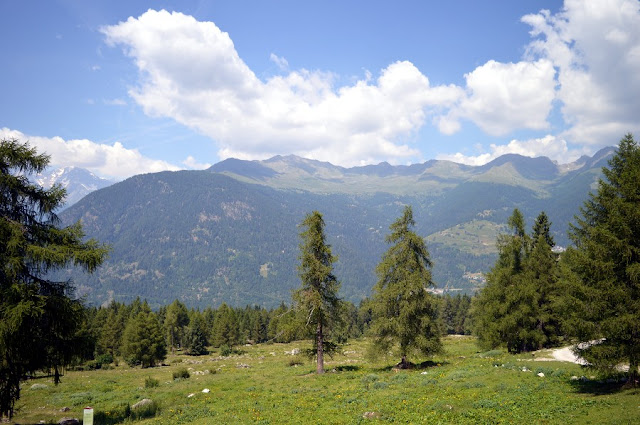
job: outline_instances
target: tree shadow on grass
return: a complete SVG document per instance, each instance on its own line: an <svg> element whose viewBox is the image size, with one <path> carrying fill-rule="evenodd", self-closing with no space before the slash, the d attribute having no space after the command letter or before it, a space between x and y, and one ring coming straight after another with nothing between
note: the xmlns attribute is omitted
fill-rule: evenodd
<svg viewBox="0 0 640 425"><path fill-rule="evenodd" d="M403 368L399 367L400 363L394 365L390 365L379 368L374 369L374 371L383 372L387 372L393 370L420 370L429 369L435 367L448 365L450 363L446 361L433 362L435 361L428 360L420 363L416 364L409 362L407 367Z"/></svg>
<svg viewBox="0 0 640 425"><path fill-rule="evenodd" d="M576 392L585 394L600 395L609 395L625 391L629 391L633 394L640 394L640 387L633 387L623 380L615 380L615 383L611 380L601 380L579 379L571 381L571 385Z"/></svg>

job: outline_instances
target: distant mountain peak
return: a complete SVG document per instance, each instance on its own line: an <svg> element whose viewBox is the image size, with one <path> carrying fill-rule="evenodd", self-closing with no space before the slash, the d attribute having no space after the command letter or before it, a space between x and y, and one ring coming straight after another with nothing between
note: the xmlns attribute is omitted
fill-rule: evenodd
<svg viewBox="0 0 640 425"><path fill-rule="evenodd" d="M94 191L108 186L115 183L111 181L97 176L88 170L80 167L71 166L49 169L34 176L33 180L46 189L51 188L54 184L58 184L67 190L66 202L63 209L68 207L74 204L88 194Z"/></svg>

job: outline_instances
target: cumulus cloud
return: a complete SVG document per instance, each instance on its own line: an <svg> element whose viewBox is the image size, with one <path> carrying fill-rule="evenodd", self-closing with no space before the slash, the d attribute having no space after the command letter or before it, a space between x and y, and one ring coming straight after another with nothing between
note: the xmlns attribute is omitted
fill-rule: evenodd
<svg viewBox="0 0 640 425"><path fill-rule="evenodd" d="M299 70L261 82L240 58L228 34L221 31L213 22L198 22L195 18L180 13L150 10L140 16L102 29L108 44L124 46L125 53L133 58L141 73L141 83L129 93L148 115L169 117L214 139L220 147L219 157L264 158L275 154L288 153L350 165L388 160L399 161L420 156L418 150L405 141L411 139L430 116L434 117L445 108L454 104L464 95L464 90L455 86L431 86L428 79L409 61L396 62L383 69L375 80L368 74L351 86L336 87L334 74L317 71ZM283 64L274 54L271 58Z"/></svg>
<svg viewBox="0 0 640 425"><path fill-rule="evenodd" d="M95 173L112 179L119 180L138 174L170 170L174 171L180 168L164 161L151 159L143 156L138 150L125 148L120 142L109 145L96 143L86 139L65 140L59 137L50 137L28 136L19 131L6 128L1 128L0 137L4 139L14 138L24 142L28 141L30 145L36 147L39 152L46 152L51 158L51 166L57 167L76 166L85 168Z"/></svg>
<svg viewBox="0 0 640 425"><path fill-rule="evenodd" d="M553 135L548 135L541 138L536 138L522 141L515 139L511 140L508 144L501 145L495 144L490 144L490 152L482 153L475 156L461 153L438 155L438 159L451 161L474 166L483 165L505 154L517 154L530 157L536 157L545 156L562 164L573 162L588 151L584 149L570 149L566 140L557 137Z"/></svg>
<svg viewBox="0 0 640 425"><path fill-rule="evenodd" d="M534 39L528 47L527 55L529 59L542 58L551 61L558 70L558 83L557 98L561 103L561 111L568 128L563 136L575 143L584 143L594 145L614 145L626 131L636 132L640 130L640 99L637 95L640 91L640 2L633 0L590 1L566 0L562 11L556 15L544 10L539 13L524 16L521 20L531 26L531 34Z"/></svg>
<svg viewBox="0 0 640 425"><path fill-rule="evenodd" d="M640 3L636 0L613 0L606 2L567 1L559 13L544 11L522 17L522 21L530 26L532 39L520 61L505 63L489 60L464 75L465 85L431 85L428 78L409 61L398 61L374 74L368 72L350 85L337 86L338 78L330 72L311 70L290 70L287 60L272 53L270 57L283 74L260 80L239 56L230 37L212 22L202 22L182 13L150 10L140 16L102 29L107 45L120 46L139 68L139 82L128 92L149 116L168 117L213 139L219 148L218 157L252 159L290 153L349 166L386 161L402 163L422 158L414 141L423 125L432 125L445 135L461 131L466 123L471 122L488 135L502 138L522 129L555 134L536 139L491 145L491 150L480 157L460 157L465 161L484 161L503 151L545 154L562 162L573 155L566 145L594 147L613 144L626 132L640 130L640 60ZM557 104L563 121L551 127L549 120Z"/></svg>
<svg viewBox="0 0 640 425"><path fill-rule="evenodd" d="M182 161L182 164L186 166L189 169L198 169L198 170L210 168L212 164L208 163L202 163L198 161L192 156L188 156L185 160Z"/></svg>

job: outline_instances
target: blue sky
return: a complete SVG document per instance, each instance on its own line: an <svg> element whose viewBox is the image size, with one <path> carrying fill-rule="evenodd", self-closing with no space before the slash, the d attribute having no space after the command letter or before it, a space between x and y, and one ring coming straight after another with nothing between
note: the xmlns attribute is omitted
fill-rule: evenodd
<svg viewBox="0 0 640 425"><path fill-rule="evenodd" d="M51 154L53 166L79 165L103 176L118 179L145 172L206 167L225 158L264 159L277 154L294 154L346 166L385 162L405 164L441 158L469 164L483 164L504 153L548 156L562 164L616 143L627 132L637 133L640 126L640 7L638 0L588 1L355 1L351 2L247 1L23 1L0 1L0 43L5 60L0 68L0 84L4 98L0 105L0 137L24 140Z"/></svg>

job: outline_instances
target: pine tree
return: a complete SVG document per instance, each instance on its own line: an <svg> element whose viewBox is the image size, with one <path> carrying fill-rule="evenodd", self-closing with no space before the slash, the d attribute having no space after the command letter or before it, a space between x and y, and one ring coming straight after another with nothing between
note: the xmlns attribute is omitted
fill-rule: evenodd
<svg viewBox="0 0 640 425"><path fill-rule="evenodd" d="M239 328L236 314L235 314L234 310L225 303L222 303L220 307L218 308L215 319L212 334L213 344L216 348L225 345L231 348L238 343L239 335Z"/></svg>
<svg viewBox="0 0 640 425"><path fill-rule="evenodd" d="M516 353L552 346L558 341L559 327L558 313L555 307L555 298L558 292L558 268L555 256L551 250L553 242L550 232L550 222L543 211L536 220L531 238L525 232L524 218L519 210L515 209L508 222L511 233L498 236L498 247L499 255L496 263L487 276L487 283L474 300L472 310L475 333L481 346L485 348L493 348L505 344L509 352Z"/></svg>
<svg viewBox="0 0 640 425"><path fill-rule="evenodd" d="M406 206L402 216L390 225L391 232L386 238L387 242L393 244L384 255L376 270L378 281L373 290L371 305L374 317L371 327L376 336L375 343L376 349L386 352L397 342L401 359L399 367L404 368L408 367L407 356L415 350L428 356L438 353L442 350L438 317L437 300L427 290L435 285L432 280L431 270L432 265L428 251L423 239L410 229L415 225L411 206Z"/></svg>
<svg viewBox="0 0 640 425"><path fill-rule="evenodd" d="M73 264L91 273L101 264L109 249L94 240L85 241L80 223L64 228L58 227L59 221L55 212L64 203L65 191L59 185L46 190L30 182L28 177L45 169L49 163L49 156L38 153L26 143L13 140L0 140L0 416L12 416L15 401L20 397L20 381L26 374L42 369L53 368L56 372L56 384L59 379L58 368L63 367L69 360L78 328L82 321L79 316L82 309L78 301L71 298L73 288L70 282L57 282L47 279L48 272Z"/></svg>
<svg viewBox="0 0 640 425"><path fill-rule="evenodd" d="M166 334L167 345L171 349L172 353L175 353L176 348L183 346L183 339L185 330L189 323L189 315L186 306L177 299L167 307L163 323Z"/></svg>
<svg viewBox="0 0 640 425"><path fill-rule="evenodd" d="M140 364L143 368L148 367L153 367L156 363L165 359L167 353L165 340L164 340L161 327L155 314L149 310L147 305L147 308L142 308L138 314L130 317L123 334L122 354L129 365L135 365Z"/></svg>
<svg viewBox="0 0 640 425"><path fill-rule="evenodd" d="M299 275L302 283L300 288L294 292L293 297L297 310L302 314L305 328L314 336L314 345L317 361L317 374L324 374L324 353L327 348L331 349L336 347L327 339L327 331L331 324L338 319L339 309L339 301L337 294L340 285L333 273L333 264L336 260L331 251L331 247L327 244L324 229L325 224L322 216L318 211L314 211L305 217L301 225L305 230L300 233L301 238Z"/></svg>
<svg viewBox="0 0 640 425"><path fill-rule="evenodd" d="M206 336L206 331L204 319L199 311L196 311L191 314L190 322L185 334L185 347L187 351L187 354L196 356L203 355L208 353L207 347L208 343Z"/></svg>
<svg viewBox="0 0 640 425"><path fill-rule="evenodd" d="M629 362L629 384L637 386L640 357L640 148L630 133L620 141L616 154L608 162L608 168L603 168L604 178L599 181L598 189L585 203L570 230L570 236L575 246L567 250L563 260L574 275L567 276L569 317L565 328L573 336L585 341L601 339L599 343L577 351L596 368L605 371L614 371L620 362Z"/></svg>

